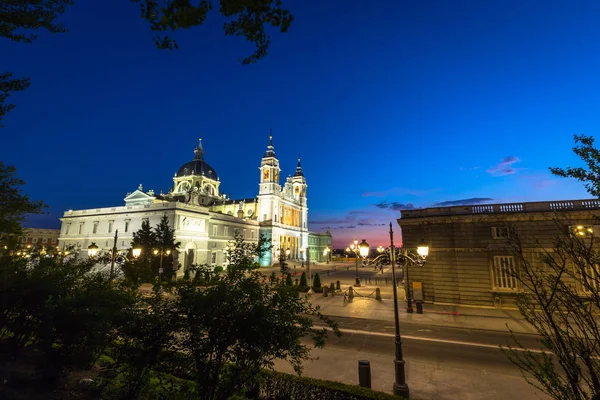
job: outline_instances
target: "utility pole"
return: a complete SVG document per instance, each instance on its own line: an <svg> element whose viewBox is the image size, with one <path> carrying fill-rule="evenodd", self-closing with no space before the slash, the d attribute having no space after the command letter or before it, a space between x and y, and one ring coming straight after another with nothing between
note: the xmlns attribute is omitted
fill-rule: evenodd
<svg viewBox="0 0 600 400"><path fill-rule="evenodd" d="M115 232L114 242L112 251L111 260L110 275L110 279L113 279L114 275L114 269L116 254L117 250L118 230L118 228Z"/></svg>

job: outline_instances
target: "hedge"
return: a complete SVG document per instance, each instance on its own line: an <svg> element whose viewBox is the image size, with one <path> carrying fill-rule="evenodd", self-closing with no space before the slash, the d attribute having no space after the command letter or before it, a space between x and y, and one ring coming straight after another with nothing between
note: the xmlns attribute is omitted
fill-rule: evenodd
<svg viewBox="0 0 600 400"><path fill-rule="evenodd" d="M259 387L258 389L261 398L272 398L280 400L400 400L402 398L381 392L358 386L345 384L338 382L302 377L294 375L271 371L263 371L258 382Z"/></svg>

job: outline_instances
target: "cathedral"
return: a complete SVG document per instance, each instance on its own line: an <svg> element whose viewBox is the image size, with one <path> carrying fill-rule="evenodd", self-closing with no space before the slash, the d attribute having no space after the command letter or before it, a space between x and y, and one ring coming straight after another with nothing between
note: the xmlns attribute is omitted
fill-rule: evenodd
<svg viewBox="0 0 600 400"><path fill-rule="evenodd" d="M130 248L134 232L140 229L143 221L148 221L154 228L166 214L180 247L176 252L178 263L177 275L181 276L193 264L202 264L226 266L225 247L237 231L245 240L256 242L261 234L272 240L272 250L259 260L261 266L270 266L278 262L277 251L289 251L288 259L298 260L324 261L328 255L326 249L331 249L331 235L329 231L325 233L313 233L308 231L307 184L299 158L294 174L289 176L280 184L280 169L271 136L266 151L260 162L259 190L256 198L233 199L221 192L219 177L215 169L206 162L201 139L194 151L194 158L180 167L173 177L173 187L165 194L143 189L142 185L124 198L125 205L94 209L66 211L61 219L59 243L60 247L74 245L87 257L87 247L93 243L103 250L110 253L115 239L118 251L123 252Z"/></svg>

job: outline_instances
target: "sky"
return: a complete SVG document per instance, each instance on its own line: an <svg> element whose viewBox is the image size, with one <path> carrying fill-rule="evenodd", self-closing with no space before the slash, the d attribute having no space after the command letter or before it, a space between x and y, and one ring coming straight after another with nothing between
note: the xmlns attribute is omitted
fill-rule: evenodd
<svg viewBox="0 0 600 400"><path fill-rule="evenodd" d="M283 0L295 19L288 33L272 32L268 57L249 67L240 63L254 48L242 38L224 36L220 14L213 12L203 26L174 34L179 51L157 51L147 23L139 18L138 6L126 0L77 0L61 19L70 32L53 35L41 32L37 41L29 45L0 40L1 69L31 78L31 88L8 98L18 106L2 120L0 160L16 166L19 177L26 181L25 193L48 204L48 214L28 217L27 226L57 228L65 210L124 205L123 198L141 183L145 189L169 190L176 169L193 158L193 149L202 136L206 161L220 174L221 190L235 198L255 197L258 192L260 160L267 147L270 129L283 177L294 173L299 153L308 186L309 228L320 233L330 226L335 247L344 248L354 239L365 239L373 246L389 244L388 223L398 230L399 209L470 204L578 199L591 197L578 181L552 176L547 168L582 165L572 151L574 134L596 135L600 126L600 1L514 0L490 1L432 0Z"/></svg>

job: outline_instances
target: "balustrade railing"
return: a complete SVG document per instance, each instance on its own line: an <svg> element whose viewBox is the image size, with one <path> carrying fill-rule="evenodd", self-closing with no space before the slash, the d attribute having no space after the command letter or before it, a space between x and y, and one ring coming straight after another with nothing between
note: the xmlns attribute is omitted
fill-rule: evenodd
<svg viewBox="0 0 600 400"><path fill-rule="evenodd" d="M436 207L401 211L401 218L417 218L427 216L461 215L499 213L547 212L560 211L570 211L583 210L600 209L600 199L586 199L584 200L570 200L560 201L538 202L509 203L505 204L491 204L464 206Z"/></svg>

